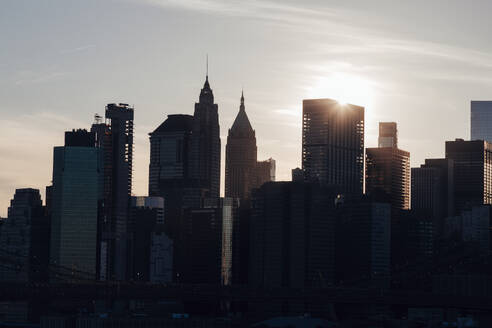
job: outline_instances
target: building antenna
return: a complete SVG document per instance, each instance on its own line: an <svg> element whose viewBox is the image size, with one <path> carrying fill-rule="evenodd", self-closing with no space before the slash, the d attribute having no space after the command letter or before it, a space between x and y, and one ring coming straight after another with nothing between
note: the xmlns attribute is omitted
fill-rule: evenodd
<svg viewBox="0 0 492 328"><path fill-rule="evenodd" d="M208 54L207 52L206 59L206 75L208 81Z"/></svg>

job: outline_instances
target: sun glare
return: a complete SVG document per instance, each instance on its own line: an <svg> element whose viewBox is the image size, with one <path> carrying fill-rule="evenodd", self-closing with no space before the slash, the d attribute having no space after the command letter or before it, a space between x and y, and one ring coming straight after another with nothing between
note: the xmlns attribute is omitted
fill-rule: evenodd
<svg viewBox="0 0 492 328"><path fill-rule="evenodd" d="M328 76L318 78L313 87L308 89L308 94L309 98L329 98L337 100L340 104L351 104L366 107L370 107L373 101L373 96L372 83L357 76L343 73L335 73Z"/></svg>

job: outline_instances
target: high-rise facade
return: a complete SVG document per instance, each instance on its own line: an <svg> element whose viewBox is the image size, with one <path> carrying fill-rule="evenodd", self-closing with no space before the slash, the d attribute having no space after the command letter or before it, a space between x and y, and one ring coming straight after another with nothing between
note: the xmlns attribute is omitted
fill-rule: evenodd
<svg viewBox="0 0 492 328"><path fill-rule="evenodd" d="M367 196L363 198L347 200L337 205L336 244L336 282L348 286L369 286L388 287L390 274L391 209L390 204L382 202L376 202Z"/></svg>
<svg viewBox="0 0 492 328"><path fill-rule="evenodd" d="M256 287L276 287L307 288L322 287L333 282L334 276L335 216L334 209L336 192L322 187L316 183L292 182L271 182L265 184L253 192L250 225L251 247L250 258L249 285Z"/></svg>
<svg viewBox="0 0 492 328"><path fill-rule="evenodd" d="M256 163L256 167L257 177L256 184L257 188L261 187L264 183L272 181L275 181L276 173L276 162L273 158L269 158L268 160L263 161L259 161Z"/></svg>
<svg viewBox="0 0 492 328"><path fill-rule="evenodd" d="M379 124L379 128L378 147L381 148L389 147L396 148L398 147L397 127L397 123L395 122L380 122Z"/></svg>
<svg viewBox="0 0 492 328"><path fill-rule="evenodd" d="M166 201L165 211L166 223L166 230L169 234L171 238L176 239L179 235L179 224L182 209L186 207L198 207L200 203L200 197L201 195L198 181L191 178L190 166L191 139L193 124L193 116L189 115L169 115L167 119L156 129L150 135L149 195L152 197L163 197Z"/></svg>
<svg viewBox="0 0 492 328"><path fill-rule="evenodd" d="M39 190L27 188L25 189L17 189L8 209L8 216L2 223L0 237L0 253L3 260L0 269L0 281L33 282L45 281L47 279L49 250L49 237L50 225L49 218L45 215L45 211L41 201Z"/></svg>
<svg viewBox="0 0 492 328"><path fill-rule="evenodd" d="M132 233L132 246L131 255L132 279L138 281L144 281L166 283L172 282L173 246L172 240L168 237L164 230L164 199L160 197L132 197L131 201L130 222L130 229Z"/></svg>
<svg viewBox="0 0 492 328"><path fill-rule="evenodd" d="M471 140L485 140L492 143L492 101L471 101Z"/></svg>
<svg viewBox="0 0 492 328"><path fill-rule="evenodd" d="M444 220L446 217L454 215L454 185L453 181L454 177L454 160L442 158L444 159L426 159L424 164L417 168L411 168L411 209L421 213L430 214L433 219L434 231L436 235L443 236Z"/></svg>
<svg viewBox="0 0 492 328"><path fill-rule="evenodd" d="M453 177L454 183L454 193L455 213L458 215L463 211L482 204L492 204L492 144L486 141L480 140L466 141L458 138L454 141L446 141L446 158L454 161L454 173Z"/></svg>
<svg viewBox="0 0 492 328"><path fill-rule="evenodd" d="M54 147L51 225L50 263L61 269L51 279L56 281L62 279L94 279L96 275L98 213L99 201L102 196L102 169L101 150L93 145L88 146L93 137L89 132L79 130L69 133L64 147ZM87 142L81 144L80 140L87 137ZM72 144L73 139L78 141Z"/></svg>
<svg viewBox="0 0 492 328"><path fill-rule="evenodd" d="M200 187L206 190L206 197L219 198L220 188L220 167L221 151L220 130L218 114L218 105L214 103L214 95L209 83L207 74L206 80L199 96L199 101L195 106L191 142L190 165L190 172L193 179L199 181Z"/></svg>
<svg viewBox="0 0 492 328"><path fill-rule="evenodd" d="M371 148L366 148L366 193L371 194L385 194L388 198L393 209L410 209L410 153L397 148L396 124L390 124L390 133L387 133L387 129L380 125L380 131L382 134L379 139L379 144L385 147ZM386 148L386 144L392 145Z"/></svg>
<svg viewBox="0 0 492 328"><path fill-rule="evenodd" d="M183 221L183 231L185 243L185 248L182 254L185 258L180 264L176 273L178 276L177 281L185 283L198 283L221 284L227 285L231 282L232 276L232 243L234 222L237 211L237 201L231 198L206 198L201 208L189 208L184 210Z"/></svg>
<svg viewBox="0 0 492 328"><path fill-rule="evenodd" d="M256 186L256 180L257 172L256 168L257 160L257 150L255 132L251 125L245 110L244 100L244 96L242 93L239 112L232 126L229 130L226 147L225 178L225 196L242 199L249 199L251 190Z"/></svg>
<svg viewBox="0 0 492 328"><path fill-rule="evenodd" d="M364 107L347 104L341 104L331 99L312 99L303 101L302 161L302 167L305 177L309 181L318 181L323 184L336 187L340 193L349 193L362 194L364 177Z"/></svg>
<svg viewBox="0 0 492 328"><path fill-rule="evenodd" d="M127 231L132 182L133 152L133 129L134 109L127 104L122 103L116 104L112 103L106 106L105 115L105 122L98 121L93 125L91 131L95 134L96 146L102 150L103 174L103 199L100 205L100 212L99 227L100 233L99 256L99 280L125 280L129 274L128 259L129 236Z"/></svg>

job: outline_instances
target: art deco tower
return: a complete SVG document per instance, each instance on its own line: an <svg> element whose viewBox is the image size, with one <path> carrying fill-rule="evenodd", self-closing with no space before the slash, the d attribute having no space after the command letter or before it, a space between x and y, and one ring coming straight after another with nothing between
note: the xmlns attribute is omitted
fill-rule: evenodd
<svg viewBox="0 0 492 328"><path fill-rule="evenodd" d="M257 173L256 169L257 161L257 150L255 132L251 125L245 110L244 97L242 93L240 108L235 120L232 126L229 130L226 148L225 190L225 196L230 197L244 199L248 199L252 188L256 187L256 179Z"/></svg>
<svg viewBox="0 0 492 328"><path fill-rule="evenodd" d="M214 103L214 98L212 90L210 87L207 74L205 84L200 93L199 102L195 104L194 117L192 131L190 162L190 170L192 178L198 180L200 187L207 190L206 196L218 199L220 190L220 162L221 152L220 129L218 115L218 105Z"/></svg>

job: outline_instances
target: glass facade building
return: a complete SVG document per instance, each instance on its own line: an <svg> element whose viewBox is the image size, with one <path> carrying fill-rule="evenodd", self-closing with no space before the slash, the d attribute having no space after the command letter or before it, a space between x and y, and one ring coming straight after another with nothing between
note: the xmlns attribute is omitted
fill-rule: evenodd
<svg viewBox="0 0 492 328"><path fill-rule="evenodd" d="M62 269L52 280L78 279L82 278L89 279L94 279L96 274L98 211L98 203L102 194L102 165L100 149L95 147L78 147L64 146L66 147L54 147L53 181L52 194L52 218L50 256L50 263Z"/></svg>
<svg viewBox="0 0 492 328"><path fill-rule="evenodd" d="M318 181L322 184L337 187L338 191L359 194L363 193L364 169L364 107L347 104L341 104L331 99L312 99L303 101L302 161L302 168L307 181Z"/></svg>
<svg viewBox="0 0 492 328"><path fill-rule="evenodd" d="M471 140L484 140L492 142L492 101L471 101Z"/></svg>

